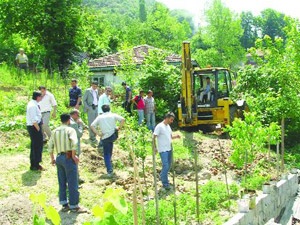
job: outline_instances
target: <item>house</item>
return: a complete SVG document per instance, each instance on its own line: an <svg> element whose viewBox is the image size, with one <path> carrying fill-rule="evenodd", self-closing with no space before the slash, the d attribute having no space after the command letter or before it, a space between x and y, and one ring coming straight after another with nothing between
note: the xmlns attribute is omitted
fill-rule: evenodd
<svg viewBox="0 0 300 225"><path fill-rule="evenodd" d="M96 81L102 86L112 85L114 83L121 83L123 80L119 77L117 75L115 68L121 66L122 59L124 51L120 52L89 61L88 65L92 73L91 78L94 81ZM143 62L148 54L150 49L158 49L148 45L141 45L133 48L132 51L132 59L138 68ZM176 54L169 54L166 58L167 63L177 66L181 66L181 56ZM193 60L193 65L198 66L197 62Z"/></svg>

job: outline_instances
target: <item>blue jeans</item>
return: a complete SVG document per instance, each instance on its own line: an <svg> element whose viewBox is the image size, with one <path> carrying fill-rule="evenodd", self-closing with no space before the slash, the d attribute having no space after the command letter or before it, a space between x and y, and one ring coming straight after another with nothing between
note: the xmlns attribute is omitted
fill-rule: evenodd
<svg viewBox="0 0 300 225"><path fill-rule="evenodd" d="M147 125L148 129L154 131L156 121L155 123L155 114L154 112L152 113L147 113L146 116Z"/></svg>
<svg viewBox="0 0 300 225"><path fill-rule="evenodd" d="M144 110L137 110L138 114L138 123L139 125L143 122L144 118Z"/></svg>
<svg viewBox="0 0 300 225"><path fill-rule="evenodd" d="M61 154L57 156L56 161L57 170L59 187L59 200L61 205L63 205L68 204L67 195L67 187L68 189L69 195L69 199L70 209L78 207L79 200L78 181L78 167L73 160L74 159L67 159L65 154Z"/></svg>
<svg viewBox="0 0 300 225"><path fill-rule="evenodd" d="M113 171L112 162L111 162L113 147L113 142L109 141L102 140L103 149L103 153L105 165L107 170L107 173L112 173Z"/></svg>
<svg viewBox="0 0 300 225"><path fill-rule="evenodd" d="M162 182L163 186L164 187L168 187L169 185L168 177L168 173L170 169L172 162L172 151L170 150L171 151L161 152L159 153L161 158L162 164L162 169L160 174L160 178Z"/></svg>

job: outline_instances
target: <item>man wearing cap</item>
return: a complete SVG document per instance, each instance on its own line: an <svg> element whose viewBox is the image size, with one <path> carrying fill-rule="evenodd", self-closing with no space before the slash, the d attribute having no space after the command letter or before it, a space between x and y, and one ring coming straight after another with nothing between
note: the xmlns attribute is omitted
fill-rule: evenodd
<svg viewBox="0 0 300 225"><path fill-rule="evenodd" d="M125 95L125 100L122 105L125 110L132 115L131 108L131 104L132 92L130 87L126 85L126 82L122 82L122 85L125 90L126 90Z"/></svg>
<svg viewBox="0 0 300 225"><path fill-rule="evenodd" d="M43 128L43 141L46 142L48 137L49 140L51 136L51 131L49 126L50 120L50 115L53 108L52 117L54 118L56 117L57 103L53 94L47 90L45 86L40 86L39 89L40 90L42 95L42 99L39 103L42 115L43 123L42 130Z"/></svg>
<svg viewBox="0 0 300 225"><path fill-rule="evenodd" d="M24 69L24 71L27 71L28 65L28 58L26 54L25 55L24 50L25 49L21 48L19 49L19 53L17 54L15 59L18 67L20 68L18 69Z"/></svg>
<svg viewBox="0 0 300 225"><path fill-rule="evenodd" d="M89 135L89 139L90 139L92 145L96 145L97 143L96 137L94 133L91 129L90 126L92 123L96 118L98 114L98 102L99 98L98 91L98 82L94 81L93 81L90 88L86 89L86 90L83 97L84 111L85 112L87 112L88 116Z"/></svg>

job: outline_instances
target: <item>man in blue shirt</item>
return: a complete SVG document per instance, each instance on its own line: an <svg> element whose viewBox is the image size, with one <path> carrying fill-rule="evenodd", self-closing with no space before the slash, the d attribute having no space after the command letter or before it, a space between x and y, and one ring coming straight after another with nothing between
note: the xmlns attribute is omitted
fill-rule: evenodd
<svg viewBox="0 0 300 225"><path fill-rule="evenodd" d="M73 108L79 109L79 108L81 104L82 93L81 89L77 86L77 81L76 79L72 79L71 84L72 87L69 90L69 95L70 101L69 106Z"/></svg>
<svg viewBox="0 0 300 225"><path fill-rule="evenodd" d="M122 85L126 91L125 96L125 100L122 105L125 110L131 115L132 115L131 108L131 104L132 92L130 87L126 85L126 82L122 82Z"/></svg>

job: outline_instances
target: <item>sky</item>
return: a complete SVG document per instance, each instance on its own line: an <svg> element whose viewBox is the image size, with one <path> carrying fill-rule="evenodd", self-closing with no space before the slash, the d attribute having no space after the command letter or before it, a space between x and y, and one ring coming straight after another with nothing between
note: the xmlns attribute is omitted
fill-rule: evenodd
<svg viewBox="0 0 300 225"><path fill-rule="evenodd" d="M255 17L256 16L259 15L264 9L271 8L286 15L296 18L300 19L300 14L299 10L300 0L222 0L223 4L230 9L230 10L240 14L243 11L251 11ZM203 15L204 9L206 9L210 0L156 0L165 4L168 8L173 9L184 9L188 11L193 15L195 24L199 24L199 21L203 21Z"/></svg>

